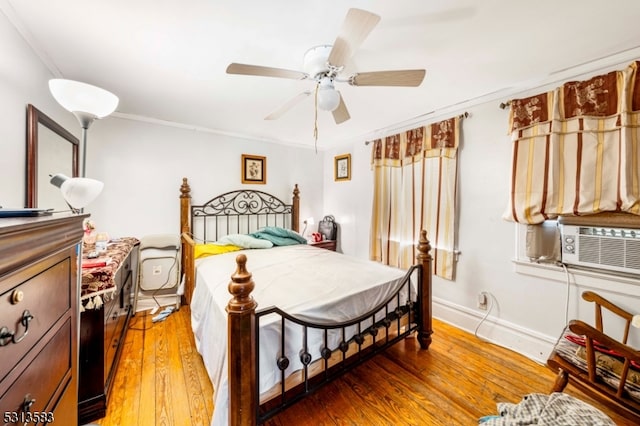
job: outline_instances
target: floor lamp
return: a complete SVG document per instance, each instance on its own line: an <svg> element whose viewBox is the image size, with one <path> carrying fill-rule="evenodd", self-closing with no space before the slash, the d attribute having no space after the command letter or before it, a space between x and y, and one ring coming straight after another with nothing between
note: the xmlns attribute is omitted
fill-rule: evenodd
<svg viewBox="0 0 640 426"><path fill-rule="evenodd" d="M84 83L71 80L61 79L52 79L48 82L50 91L57 102L66 109L74 114L80 123L82 130L82 141L81 148L82 152L81 177L86 177L86 147L87 131L94 120L103 118L114 112L118 104L119 100L117 96L101 88Z"/></svg>

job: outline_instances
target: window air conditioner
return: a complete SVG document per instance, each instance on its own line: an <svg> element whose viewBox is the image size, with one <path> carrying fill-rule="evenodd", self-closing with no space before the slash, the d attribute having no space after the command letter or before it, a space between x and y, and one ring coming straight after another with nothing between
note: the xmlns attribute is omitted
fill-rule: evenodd
<svg viewBox="0 0 640 426"><path fill-rule="evenodd" d="M640 274L640 229L592 226L560 224L561 242L561 255L563 264L635 274Z"/></svg>

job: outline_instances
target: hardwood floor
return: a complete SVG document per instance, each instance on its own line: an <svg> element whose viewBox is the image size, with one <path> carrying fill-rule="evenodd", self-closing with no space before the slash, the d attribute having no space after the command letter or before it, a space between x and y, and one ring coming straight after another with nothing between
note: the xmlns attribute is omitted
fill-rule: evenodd
<svg viewBox="0 0 640 426"><path fill-rule="evenodd" d="M434 319L433 343L428 351L421 351L414 337L403 341L325 387L319 392L294 405L268 422L270 426L311 425L476 425L480 416L496 414L496 402L518 403L527 393L549 393L555 375L547 368L509 350L483 341L470 334ZM189 306L184 306L161 323L151 323L151 316L140 313L133 317L125 342L110 398L106 417L94 423L105 426L152 425L209 425L213 409L212 398L213 390L200 356L196 351L189 321ZM567 392L601 409L620 425L633 424L569 386Z"/></svg>

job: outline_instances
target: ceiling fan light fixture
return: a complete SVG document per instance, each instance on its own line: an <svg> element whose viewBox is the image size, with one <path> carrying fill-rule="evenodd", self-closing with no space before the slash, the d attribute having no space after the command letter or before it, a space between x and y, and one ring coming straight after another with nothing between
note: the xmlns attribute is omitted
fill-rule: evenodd
<svg viewBox="0 0 640 426"><path fill-rule="evenodd" d="M332 46L330 45L321 45L313 47L306 52L303 58L303 71L312 78L323 75L329 71L328 59Z"/></svg>
<svg viewBox="0 0 640 426"><path fill-rule="evenodd" d="M339 106L340 100L340 94L334 89L324 89L320 88L318 95L318 107L323 110L328 111L333 111Z"/></svg>
<svg viewBox="0 0 640 426"><path fill-rule="evenodd" d="M319 82L318 98L317 100L319 108L325 111L333 111L339 106L340 102L340 95L338 91L336 91L330 79L324 78Z"/></svg>

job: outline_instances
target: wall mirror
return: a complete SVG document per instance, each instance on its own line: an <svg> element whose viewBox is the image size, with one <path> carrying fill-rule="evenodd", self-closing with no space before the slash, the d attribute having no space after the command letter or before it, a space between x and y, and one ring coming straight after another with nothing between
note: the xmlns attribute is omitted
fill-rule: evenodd
<svg viewBox="0 0 640 426"><path fill-rule="evenodd" d="M27 143L26 186L27 190L26 199L26 207L35 208L53 209L56 211L69 209L64 200L58 188L50 184L50 176L59 173L72 177L78 177L79 149L79 139L30 103L27 108Z"/></svg>

